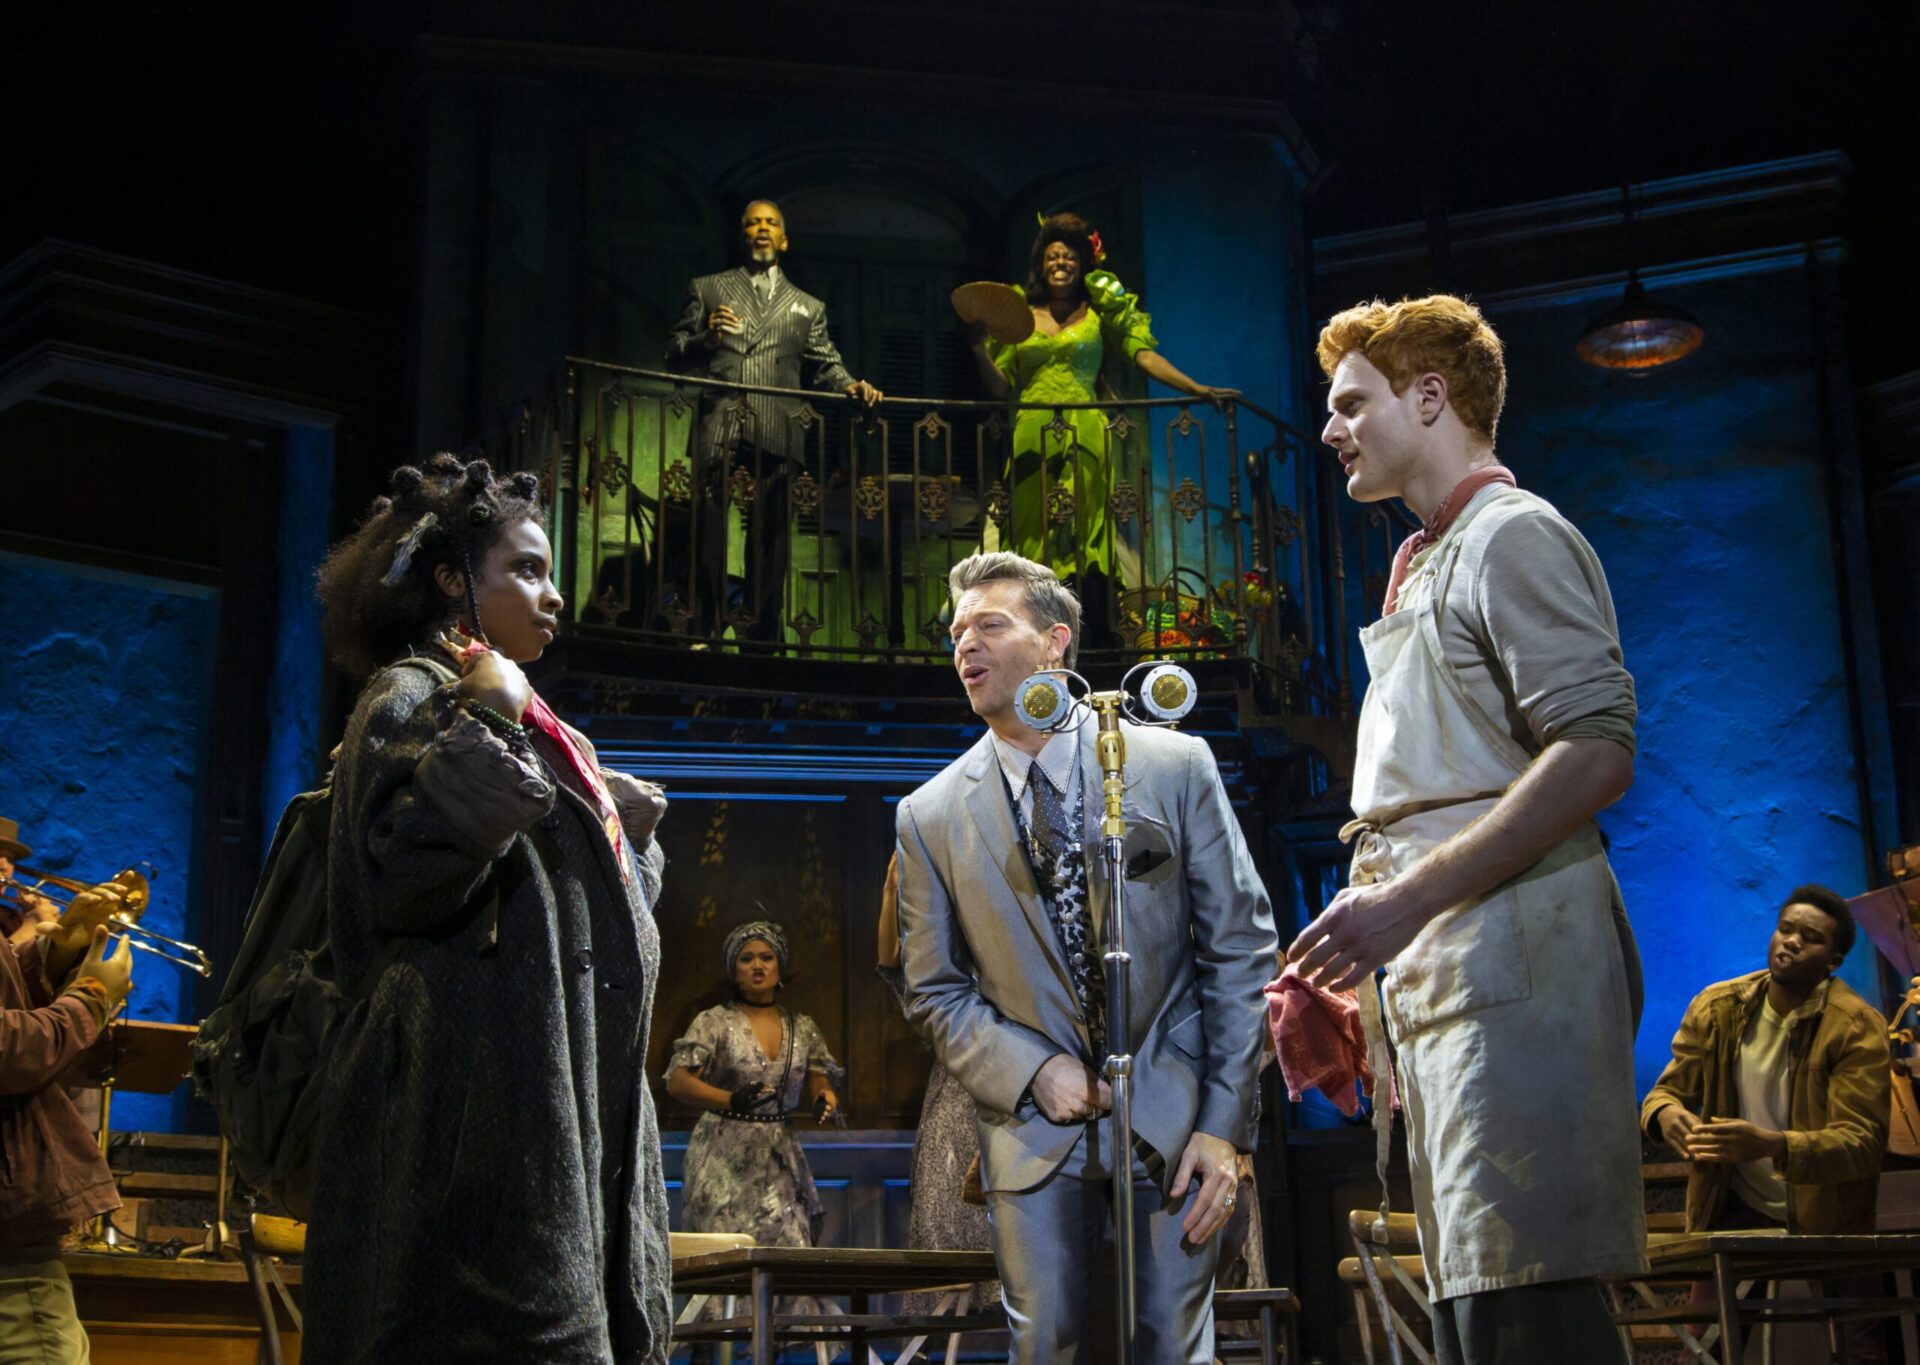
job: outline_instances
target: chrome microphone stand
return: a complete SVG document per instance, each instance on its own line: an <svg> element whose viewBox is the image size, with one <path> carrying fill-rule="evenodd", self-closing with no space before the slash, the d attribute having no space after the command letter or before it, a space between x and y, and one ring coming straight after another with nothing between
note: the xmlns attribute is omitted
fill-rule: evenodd
<svg viewBox="0 0 1920 1365"><path fill-rule="evenodd" d="M1111 1197L1115 1232L1117 1359L1119 1365L1134 1365L1135 1351L1137 1261L1132 1201L1133 1103L1130 991L1131 958L1127 950L1125 903L1125 737L1120 726L1122 716L1139 725L1172 725L1192 710L1197 690L1190 674L1175 664L1149 661L1130 669L1118 690L1097 693L1078 675L1065 670L1033 675L1017 689L1017 707L1023 720L1038 729L1055 733L1089 712L1097 718L1096 754L1101 773L1104 809L1101 830L1108 889L1104 967L1107 1018L1105 1071L1113 1097ZM1127 686L1142 670L1148 671L1139 698L1152 719L1137 716ZM1077 681L1085 691L1075 699L1064 679Z"/></svg>

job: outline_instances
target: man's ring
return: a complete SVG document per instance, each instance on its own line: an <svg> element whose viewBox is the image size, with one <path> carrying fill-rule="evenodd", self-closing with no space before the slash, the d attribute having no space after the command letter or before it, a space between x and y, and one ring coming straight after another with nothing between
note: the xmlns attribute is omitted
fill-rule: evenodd
<svg viewBox="0 0 1920 1365"><path fill-rule="evenodd" d="M1230 1209L1234 1207L1236 1200L1236 1194L1232 1193L1228 1193L1224 1199L1224 1207Z"/></svg>

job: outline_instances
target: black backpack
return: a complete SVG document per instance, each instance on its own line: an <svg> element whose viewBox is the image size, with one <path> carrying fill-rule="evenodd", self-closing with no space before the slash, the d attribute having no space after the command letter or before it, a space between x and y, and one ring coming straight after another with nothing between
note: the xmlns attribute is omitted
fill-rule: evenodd
<svg viewBox="0 0 1920 1365"><path fill-rule="evenodd" d="M332 793L330 786L294 797L283 811L249 909L242 940L215 1009L202 1021L192 1048L192 1076L197 1092L212 1104L228 1142L230 1166L242 1182L302 1220L310 1217L314 1147L321 1115L324 1064L338 1024L356 1001L336 980L330 948L327 865ZM415 657L394 665L423 668L444 683L456 675L436 660Z"/></svg>

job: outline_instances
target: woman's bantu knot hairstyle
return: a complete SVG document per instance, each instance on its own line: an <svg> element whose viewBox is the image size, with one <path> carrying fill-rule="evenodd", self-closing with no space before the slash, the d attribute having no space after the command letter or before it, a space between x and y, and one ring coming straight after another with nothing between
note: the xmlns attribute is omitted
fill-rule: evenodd
<svg viewBox="0 0 1920 1365"><path fill-rule="evenodd" d="M375 499L361 528L333 548L317 574L317 590L326 611L326 631L333 656L351 672L364 677L395 658L426 644L439 629L474 613L473 578L485 572L488 553L505 529L524 521L543 522L538 479L527 472L496 478L489 463L441 451L421 466L401 465L389 475L389 494ZM438 579L442 567L455 570L465 591L451 596Z"/></svg>
<svg viewBox="0 0 1920 1365"><path fill-rule="evenodd" d="M486 460L475 460L465 466L461 492L465 496L472 499L467 511L468 522L474 526L484 526L493 519L494 509L488 497L489 488L493 481L491 467Z"/></svg>
<svg viewBox="0 0 1920 1365"><path fill-rule="evenodd" d="M467 519L472 526L484 526L493 519L494 509L488 494L493 481L492 471L488 462L480 458L465 466L461 492L472 500L467 512Z"/></svg>

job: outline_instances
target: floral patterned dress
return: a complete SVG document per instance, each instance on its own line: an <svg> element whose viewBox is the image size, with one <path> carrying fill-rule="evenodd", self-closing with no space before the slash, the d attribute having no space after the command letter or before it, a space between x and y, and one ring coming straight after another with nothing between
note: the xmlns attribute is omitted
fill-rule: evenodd
<svg viewBox="0 0 1920 1365"><path fill-rule="evenodd" d="M1107 503L1112 486L1114 459L1122 445L1106 425L1114 413L1088 409L1059 412L1065 431L1055 428L1056 413L1042 408L1017 411L1012 424L1011 519L998 546L1050 566L1062 576L1083 571L1113 572L1114 550ZM1010 383L1019 404L1096 402L1102 367L1110 351L1130 361L1141 351L1158 350L1147 313L1139 308L1137 297L1116 285L1108 292L1096 292L1082 316L1053 335L1036 331L1015 346L988 340L988 356Z"/></svg>
<svg viewBox="0 0 1920 1365"><path fill-rule="evenodd" d="M701 1116L691 1134L685 1160L683 1226L686 1231L751 1234L761 1246L812 1246L822 1208L805 1154L786 1123L743 1121L708 1112ZM704 1010L674 1044L667 1071L684 1066L704 1082L730 1092L745 1085L763 1083L777 1090L780 1108L806 1120L804 1094L808 1074L820 1073L838 1090L844 1075L812 1018L782 1010L782 1045L778 1056L769 1057L757 1041L745 1012L731 1003Z"/></svg>
<svg viewBox="0 0 1920 1365"><path fill-rule="evenodd" d="M917 1250L992 1250L985 1207L967 1204L960 1195L967 1170L980 1151L975 1101L937 1060L932 1064L914 1143L910 1193L909 1248ZM905 1013L905 975L898 966L876 969ZM1001 1286L995 1281L975 1288L968 1312L1001 1300ZM906 1295L903 1312L931 1313L941 1298L940 1294Z"/></svg>

